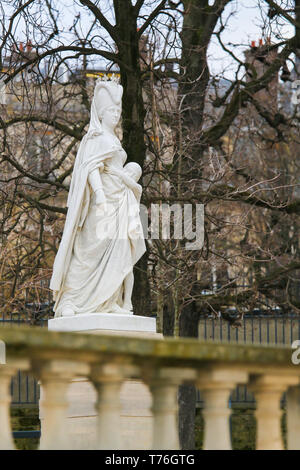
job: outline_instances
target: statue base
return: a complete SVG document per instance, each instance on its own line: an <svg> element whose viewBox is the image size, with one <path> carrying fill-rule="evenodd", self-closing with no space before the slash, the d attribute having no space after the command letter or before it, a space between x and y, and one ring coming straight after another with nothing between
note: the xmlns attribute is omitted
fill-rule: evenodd
<svg viewBox="0 0 300 470"><path fill-rule="evenodd" d="M131 314L101 313L93 313L91 314L79 314L68 317L58 317L48 321L48 329L52 331L77 332L82 332L97 334L98 332L102 334L106 332L108 334L117 333L121 335L125 333L143 333L151 336L156 334L156 319L149 317L139 316Z"/></svg>
<svg viewBox="0 0 300 470"><path fill-rule="evenodd" d="M141 381L135 379L125 381L122 386L120 396L121 404L122 444L122 450L148 450L152 448L152 432L153 420L151 410L152 399L148 387ZM94 313L77 315L70 317L60 317L49 320L48 325L49 330L56 331L64 331L93 334L99 334L161 338L161 334L156 333L156 318L122 314ZM73 449L92 450L97 449L96 426L96 414L95 410L96 394L94 387L88 379L81 378L72 380L68 394L69 408L67 416L69 423L68 427L70 434ZM40 410L41 426L41 432L43 432L43 411L41 406ZM43 393L41 388L41 399Z"/></svg>

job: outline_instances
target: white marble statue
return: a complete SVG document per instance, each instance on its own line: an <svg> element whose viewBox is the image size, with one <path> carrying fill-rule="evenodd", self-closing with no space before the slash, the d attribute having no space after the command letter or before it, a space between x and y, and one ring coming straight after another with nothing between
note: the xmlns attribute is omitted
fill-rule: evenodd
<svg viewBox="0 0 300 470"><path fill-rule="evenodd" d="M55 305L54 309L56 317L90 313L122 313L127 314L132 311L131 299L133 283L133 267L145 251L145 245L138 208L142 189L137 182L141 175L141 167L136 163L131 162L123 167L126 160L126 153L115 133L115 129L121 116L121 101L123 89L116 81L104 81L99 79L96 84L92 103L89 130L82 140L76 157L68 199L68 211L61 243L55 259L50 287L54 292Z"/></svg>

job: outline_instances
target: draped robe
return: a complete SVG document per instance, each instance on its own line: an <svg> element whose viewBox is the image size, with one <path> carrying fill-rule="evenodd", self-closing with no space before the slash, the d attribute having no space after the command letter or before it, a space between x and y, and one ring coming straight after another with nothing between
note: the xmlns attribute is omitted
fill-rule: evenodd
<svg viewBox="0 0 300 470"><path fill-rule="evenodd" d="M133 191L123 183L122 179L113 172L114 168L122 170L126 157L126 153L122 148L118 139L105 132L91 132L83 138L78 151L75 163L68 200L68 210L62 239L55 259L50 287L54 292L55 304L54 309L56 316L61 316L66 305L72 307L76 314L102 312L109 312L113 305L123 306L124 282L125 277L132 271L134 264L138 261L145 251L145 244L141 229L139 236L132 236L129 225L132 209L137 203ZM100 211L99 207L95 204L95 195L90 186L88 180L89 173L104 165L104 170L101 174L102 183L107 202L108 209L106 213Z"/></svg>

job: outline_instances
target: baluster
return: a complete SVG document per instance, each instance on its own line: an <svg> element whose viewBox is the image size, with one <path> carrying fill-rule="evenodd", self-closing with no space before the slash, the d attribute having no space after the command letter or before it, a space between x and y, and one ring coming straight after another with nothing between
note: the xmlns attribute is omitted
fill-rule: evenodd
<svg viewBox="0 0 300 470"><path fill-rule="evenodd" d="M91 374L91 379L97 391L97 400L96 404L97 416L97 436L98 450L118 450L122 449L122 434L120 393L121 387L125 376L128 376L128 368L119 364L107 363L108 364L93 366Z"/></svg>
<svg viewBox="0 0 300 470"><path fill-rule="evenodd" d="M249 388L252 390L255 395L257 405L255 414L257 423L256 450L283 450L283 445L281 433L281 415L280 400L283 393L289 386L296 385L299 381L298 377L279 375L262 375L252 377Z"/></svg>
<svg viewBox="0 0 300 470"><path fill-rule="evenodd" d="M75 375L80 374L80 364L72 361L62 360L51 360L38 365L38 374L40 378L43 391L41 406L42 406L44 415L40 445L40 450L58 450L71 449L72 445L68 434L67 419L67 411L68 407L67 392L71 380Z"/></svg>
<svg viewBox="0 0 300 470"><path fill-rule="evenodd" d="M178 400L177 398L178 386L185 381L193 381L197 375L193 369L169 368L161 368L156 371L151 372L147 371L145 376L151 390L153 403L152 407L153 417L153 438L152 449L157 450L162 450L166 449L175 450L180 449L178 427Z"/></svg>
<svg viewBox="0 0 300 470"><path fill-rule="evenodd" d="M12 434L10 414L10 407L11 399L10 386L12 378L18 370L24 370L28 368L29 362L25 359L15 360L11 359L8 364L1 364L0 367L0 436L0 450L14 450L15 447Z"/></svg>
<svg viewBox="0 0 300 470"><path fill-rule="evenodd" d="M300 450L300 387L298 386L296 387L290 387L287 393L287 444L288 450Z"/></svg>
<svg viewBox="0 0 300 470"><path fill-rule="evenodd" d="M199 378L196 383L203 395L204 399L204 406L203 415L205 423L204 432L204 441L203 450L231 450L231 440L229 420L231 412L228 405L230 394L233 389L239 384L247 382L247 372L231 369L221 369L216 368L209 371L199 373Z"/></svg>
<svg viewBox="0 0 300 470"><path fill-rule="evenodd" d="M15 374L16 370L5 365L1 365L0 368L0 424L0 450L14 450L15 448L13 440L11 427L10 416L10 401L11 403L10 385L12 377Z"/></svg>

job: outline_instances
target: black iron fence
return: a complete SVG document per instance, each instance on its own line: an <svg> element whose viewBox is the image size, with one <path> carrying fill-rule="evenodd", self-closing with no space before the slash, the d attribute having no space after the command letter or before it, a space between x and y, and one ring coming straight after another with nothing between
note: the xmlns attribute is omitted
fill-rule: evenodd
<svg viewBox="0 0 300 470"><path fill-rule="evenodd" d="M201 318L199 322L199 339L206 340L231 342L249 344L278 344L289 345L295 340L300 339L300 316L296 315L270 314L259 314L261 315L246 314L243 318L239 318L235 315L225 320L223 318L207 317Z"/></svg>
<svg viewBox="0 0 300 470"><path fill-rule="evenodd" d="M46 326L48 319L53 318L53 313L52 311L53 303L47 302L46 303L40 304L25 303L23 309L16 312L6 313L0 313L0 326L1 324L13 323L14 325L18 325L26 324L38 326Z"/></svg>
<svg viewBox="0 0 300 470"><path fill-rule="evenodd" d="M39 393L39 386L36 380L32 375L25 372L18 371L18 372L13 378L11 382L11 388L12 406L36 406L38 403L40 394Z"/></svg>
<svg viewBox="0 0 300 470"><path fill-rule="evenodd" d="M19 371L13 378L11 384L12 407L30 406L34 406L38 405L39 397L39 385L34 377L26 372ZM14 326L28 324L39 326L47 326L47 320L53 316L51 311L52 307L49 303L36 305L32 304L25 304L24 311L18 312L13 312L9 314L5 313L0 314L0 326L4 324L13 324Z"/></svg>
<svg viewBox="0 0 300 470"><path fill-rule="evenodd" d="M204 317L200 319L199 326L199 339L209 341L227 342L249 344L261 344L290 345L296 340L300 340L300 316L296 315L270 314L263 314L246 314L243 318L233 315L227 319L212 317ZM247 386L238 386L232 394L230 398L230 404L234 407L251 407L255 406L255 399L252 393L248 391ZM200 391L197 398L197 406L201 407L203 402ZM282 407L286 403L283 395L282 402Z"/></svg>

